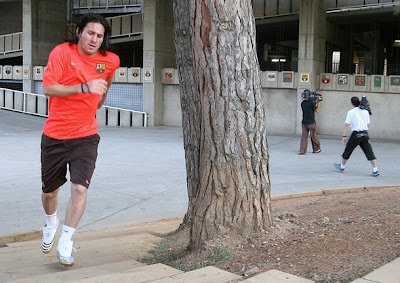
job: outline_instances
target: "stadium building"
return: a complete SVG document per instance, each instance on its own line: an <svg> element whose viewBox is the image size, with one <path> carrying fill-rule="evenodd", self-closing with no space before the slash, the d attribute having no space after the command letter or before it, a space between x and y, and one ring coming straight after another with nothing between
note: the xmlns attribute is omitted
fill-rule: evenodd
<svg viewBox="0 0 400 283"><path fill-rule="evenodd" d="M301 94L304 89L310 89L322 95L323 99L317 118L318 134L341 135L346 113L351 107L350 100L352 96L367 96L372 109L370 137L400 140L400 129L391 127L394 121L399 121L400 89L400 16L395 13L398 0L252 0L257 32L257 50L261 75L262 96L265 107L268 133L301 134ZM117 70L105 107L99 110L97 117L101 124L117 126L181 126L179 83L174 54L172 0L13 0L0 1L0 108L47 116L47 98L42 94L41 81L50 51L74 30L73 23L79 15L90 12L104 15L111 25L113 50L121 57L121 68Z"/></svg>

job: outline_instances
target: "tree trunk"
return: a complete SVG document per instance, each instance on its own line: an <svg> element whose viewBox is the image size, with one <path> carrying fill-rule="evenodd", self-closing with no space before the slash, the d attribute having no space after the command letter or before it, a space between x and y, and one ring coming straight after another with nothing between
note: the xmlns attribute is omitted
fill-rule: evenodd
<svg viewBox="0 0 400 283"><path fill-rule="evenodd" d="M184 142L186 163L189 204L185 220L190 226L190 239L189 248L200 248L205 241L221 234L268 229L271 224L270 205L269 159L266 137L266 124L261 95L259 66L256 53L255 26L250 0L174 0L175 35L176 57L179 72Z"/></svg>

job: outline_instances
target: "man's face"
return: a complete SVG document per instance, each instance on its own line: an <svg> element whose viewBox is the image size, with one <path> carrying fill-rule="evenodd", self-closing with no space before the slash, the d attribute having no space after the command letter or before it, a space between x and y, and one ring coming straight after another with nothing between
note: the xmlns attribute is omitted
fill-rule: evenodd
<svg viewBox="0 0 400 283"><path fill-rule="evenodd" d="M78 51L83 55L89 56L93 56L96 55L104 39L104 34L105 30L102 24L93 22L89 22L85 27L80 35L78 34L79 39L78 44Z"/></svg>

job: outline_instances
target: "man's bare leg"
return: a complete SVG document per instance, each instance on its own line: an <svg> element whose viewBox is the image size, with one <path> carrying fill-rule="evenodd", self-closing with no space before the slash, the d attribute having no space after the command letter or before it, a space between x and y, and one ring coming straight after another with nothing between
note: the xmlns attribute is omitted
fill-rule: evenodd
<svg viewBox="0 0 400 283"><path fill-rule="evenodd" d="M45 212L47 215L51 215L55 213L57 211L58 203L58 196L59 188L54 191L49 193L43 193L42 191L42 197L41 195L42 200L42 204Z"/></svg>
<svg viewBox="0 0 400 283"><path fill-rule="evenodd" d="M64 225L68 226L69 227L76 228L84 212L86 207L87 195L87 188L81 185L72 183L71 186L71 196L67 206L66 211Z"/></svg>
<svg viewBox="0 0 400 283"><path fill-rule="evenodd" d="M63 227L61 236L58 244L57 251L57 256L61 265L70 266L74 264L74 259L72 255L73 245L72 237L81 218L85 210L87 197L87 188L79 184L71 183L71 194L66 210L65 219Z"/></svg>

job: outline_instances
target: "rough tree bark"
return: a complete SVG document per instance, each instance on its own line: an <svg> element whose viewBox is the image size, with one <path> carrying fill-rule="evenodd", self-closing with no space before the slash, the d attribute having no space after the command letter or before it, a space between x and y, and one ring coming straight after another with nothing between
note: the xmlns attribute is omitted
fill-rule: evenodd
<svg viewBox="0 0 400 283"><path fill-rule="evenodd" d="M189 201L188 210L184 221L190 225L190 239L189 248L199 248L208 240L219 235L247 231L258 231L269 228L271 224L270 205L269 158L266 137L266 126L264 110L261 99L259 64L256 53L255 26L250 0L173 0L175 27L174 33L177 65L179 72L184 142L187 176L187 184Z"/></svg>

